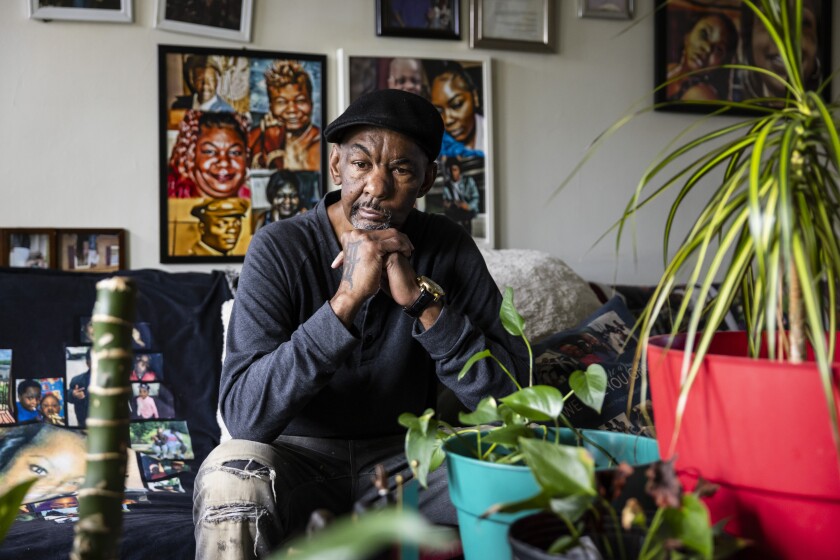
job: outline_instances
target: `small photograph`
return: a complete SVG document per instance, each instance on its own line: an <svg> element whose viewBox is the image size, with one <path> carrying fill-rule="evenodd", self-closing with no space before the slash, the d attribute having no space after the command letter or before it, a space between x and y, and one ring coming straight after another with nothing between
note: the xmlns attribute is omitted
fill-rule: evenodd
<svg viewBox="0 0 840 560"><path fill-rule="evenodd" d="M132 346L134 350L150 350L153 346L153 339L150 324L145 322L135 322L132 333ZM79 343L83 345L93 345L93 331L92 318L89 316L84 316L79 318Z"/></svg>
<svg viewBox="0 0 840 560"><path fill-rule="evenodd" d="M376 20L377 36L383 36L412 37L434 39L460 39L460 0L376 0Z"/></svg>
<svg viewBox="0 0 840 560"><path fill-rule="evenodd" d="M0 425L13 424L15 421L13 413L14 398L11 386L11 373L12 349L0 349Z"/></svg>
<svg viewBox="0 0 840 560"><path fill-rule="evenodd" d="M112 22L129 23L133 21L132 8L132 0L28 0L29 18L48 21L56 20Z"/></svg>
<svg viewBox="0 0 840 560"><path fill-rule="evenodd" d="M66 400L68 404L67 409L67 425L73 427L86 428L89 404L88 388L91 374L91 346L73 346L65 348L65 370L67 395Z"/></svg>
<svg viewBox="0 0 840 560"><path fill-rule="evenodd" d="M105 230L87 229L85 230L59 230L58 248L60 269L68 271L112 272L125 268L125 235L124 230Z"/></svg>
<svg viewBox="0 0 840 560"><path fill-rule="evenodd" d="M78 507L77 495L70 495L31 504L28 509L32 512L43 512L56 510L64 512L68 512L73 509Z"/></svg>
<svg viewBox="0 0 840 560"><path fill-rule="evenodd" d="M52 231L20 230L16 231L13 230L7 233L6 246L8 251L6 263L9 267L20 268L39 268L46 269L54 266L53 246L55 235Z"/></svg>
<svg viewBox="0 0 840 560"><path fill-rule="evenodd" d="M156 492L161 492L184 493L185 491L181 484L180 479L176 477L175 477L155 482L149 482L148 485L149 490Z"/></svg>
<svg viewBox="0 0 840 560"><path fill-rule="evenodd" d="M293 217L306 212L316 204L320 195L318 188L319 177L317 173L305 171L278 170L270 174L261 193L264 197L258 197L255 190L253 197L255 210L253 214L255 232L262 227L270 223Z"/></svg>
<svg viewBox="0 0 840 560"><path fill-rule="evenodd" d="M144 382L149 383L164 380L163 363L163 356L159 353L136 353L134 359L134 366L129 378L130 382Z"/></svg>
<svg viewBox="0 0 840 560"><path fill-rule="evenodd" d="M18 423L35 422L43 422L61 426L65 426L64 401L64 378L37 378L35 379L19 379L16 383L17 405L17 419Z"/></svg>
<svg viewBox="0 0 840 560"><path fill-rule="evenodd" d="M11 488L32 477L33 472L39 474L37 481L30 489L24 498L23 503L41 502L76 493L81 487L84 481L86 465L86 439L80 432L42 423L36 423L20 426L0 428L0 495L4 494Z"/></svg>
<svg viewBox="0 0 840 560"><path fill-rule="evenodd" d="M252 5L253 0L203 0L199 2L192 0L157 0L156 27L160 29L198 35L245 42L249 42L251 33Z"/></svg>
<svg viewBox="0 0 840 560"><path fill-rule="evenodd" d="M171 419L175 417L174 401L174 397L169 389L160 383L156 382L149 383L145 382L132 383L132 398L129 404L131 416L131 420Z"/></svg>
<svg viewBox="0 0 840 560"><path fill-rule="evenodd" d="M142 477L148 482L161 480L185 472L190 472L190 466L183 460L159 459L151 455L140 453L140 457Z"/></svg>
<svg viewBox="0 0 840 560"><path fill-rule="evenodd" d="M130 424L130 440L132 449L141 454L148 455L156 459L188 460L195 458L191 443L191 437L188 430L186 421L170 421L153 421L137 422Z"/></svg>

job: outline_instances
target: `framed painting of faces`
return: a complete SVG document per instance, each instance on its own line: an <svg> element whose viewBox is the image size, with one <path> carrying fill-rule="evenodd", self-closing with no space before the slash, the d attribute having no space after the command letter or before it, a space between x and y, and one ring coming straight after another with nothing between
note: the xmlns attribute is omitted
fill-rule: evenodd
<svg viewBox="0 0 840 560"><path fill-rule="evenodd" d="M710 100L743 101L785 97L785 90L782 82L760 71L767 70L786 77L786 72L779 61L777 48L763 24L741 0L658 0L655 15L655 80L658 87L655 94L656 110L708 113L719 108L712 105L692 104L668 104L675 101L706 101ZM805 85L815 91L827 79L830 65L831 0L803 0L802 71ZM830 100L830 88L827 84L822 92L826 100ZM750 114L749 109L730 112L726 114ZM748 70L741 66L752 66L761 70Z"/></svg>
<svg viewBox="0 0 840 560"><path fill-rule="evenodd" d="M429 193L417 200L417 208L425 212L445 214L468 230L481 248L494 248L494 208L492 135L491 116L492 112L490 59L484 58L420 58L410 54L389 56L357 55L338 50L340 98L337 114L359 96L373 90L390 88L410 91L426 98L438 109L444 124L444 133L441 152L437 159L438 175Z"/></svg>
<svg viewBox="0 0 840 560"><path fill-rule="evenodd" d="M254 233L266 224L298 215L312 208L325 192L326 149L320 135L326 119L326 55L159 45L159 58L160 258L162 263L241 262Z"/></svg>

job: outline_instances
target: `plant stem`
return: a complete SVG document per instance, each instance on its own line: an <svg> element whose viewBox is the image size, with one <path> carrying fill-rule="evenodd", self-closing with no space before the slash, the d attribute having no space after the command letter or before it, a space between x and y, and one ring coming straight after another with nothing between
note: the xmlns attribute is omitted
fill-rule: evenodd
<svg viewBox="0 0 840 560"><path fill-rule="evenodd" d="M790 363L801 363L804 361L806 352L806 339L804 331L804 325L805 319L804 314L800 281L798 274L793 263L790 264L789 300L790 346Z"/></svg>
<svg viewBox="0 0 840 560"><path fill-rule="evenodd" d="M129 420L128 397L131 392L129 377L132 367L132 331L136 302L136 289L131 278L113 277L97 283L97 298L93 312L93 346L89 392L91 399L88 419L87 464L84 486L79 492L79 514L71 556L71 560L93 560L117 558L122 527L122 502L124 497L127 451L129 444Z"/></svg>

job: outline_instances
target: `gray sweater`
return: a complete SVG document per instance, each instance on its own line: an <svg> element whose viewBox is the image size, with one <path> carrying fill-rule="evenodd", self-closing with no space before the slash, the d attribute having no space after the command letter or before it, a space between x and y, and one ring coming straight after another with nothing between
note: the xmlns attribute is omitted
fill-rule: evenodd
<svg viewBox="0 0 840 560"><path fill-rule="evenodd" d="M220 409L232 437L270 443L280 434L318 437L365 438L402 433L396 418L405 411L418 414L435 405L438 380L452 389L464 405L472 409L485 395L504 396L515 389L505 373L491 359L480 360L460 382L456 376L472 354L487 348L521 379L527 376L525 343L505 332L498 317L501 296L472 238L462 228L443 216L412 210L402 229L416 248L410 260L416 272L434 279L446 292L442 314L428 331L381 291L364 303L352 329L345 328L328 305L340 282L341 270L329 268L340 248L327 215L327 206L338 201L340 192L330 192L310 212L263 227L252 239L240 276L228 331L226 355L221 378Z"/></svg>

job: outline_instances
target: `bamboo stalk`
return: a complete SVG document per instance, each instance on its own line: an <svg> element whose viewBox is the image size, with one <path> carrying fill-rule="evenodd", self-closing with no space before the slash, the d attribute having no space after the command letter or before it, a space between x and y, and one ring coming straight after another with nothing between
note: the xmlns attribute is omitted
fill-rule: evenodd
<svg viewBox="0 0 840 560"><path fill-rule="evenodd" d="M124 496L127 453L129 442L129 416L128 401L131 391L129 378L132 367L132 345L131 338L136 302L136 288L131 278L113 277L97 282L97 297L93 312L93 351L91 355L90 404L87 426L87 463L85 483L79 494L79 519L76 528L71 560L97 560L118 558L122 524L122 504Z"/></svg>

